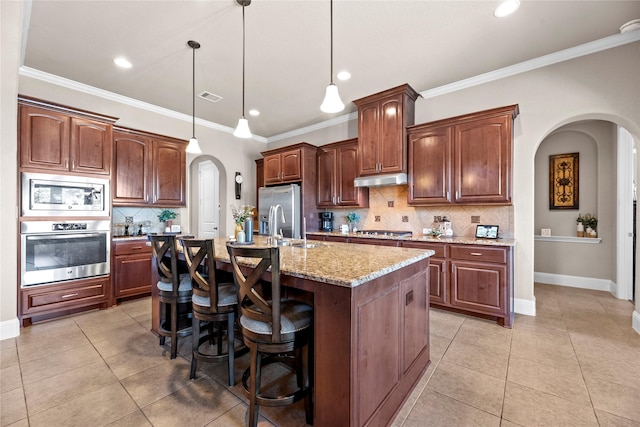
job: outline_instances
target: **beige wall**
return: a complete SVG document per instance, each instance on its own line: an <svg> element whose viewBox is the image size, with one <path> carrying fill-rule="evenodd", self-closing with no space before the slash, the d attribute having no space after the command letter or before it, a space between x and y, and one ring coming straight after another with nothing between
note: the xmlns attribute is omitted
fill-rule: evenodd
<svg viewBox="0 0 640 427"><path fill-rule="evenodd" d="M640 42L628 45L433 98L419 99L416 105L416 123L420 123L510 104L520 104L520 115L515 124L513 232L518 241L515 252L515 288L516 308L521 306L527 309L534 303L533 285L534 245L534 159L538 146L548 134L562 125L579 120L600 119L615 122L629 130L636 140L640 141L640 79L636 78L640 65ZM3 193L2 218L6 219L5 230L12 239L16 236L15 221L16 204L15 133L15 94L15 78L19 48L20 16L19 5L14 2L0 2L2 6L2 129L3 167L1 172ZM20 78L20 93L122 118L123 125L186 139L190 136L189 123L134 108L30 79ZM242 172L248 182L252 181L254 162L265 145L253 142L239 143L231 135L199 126L197 134L206 153L221 159L228 177L236 170ZM2 296L0 321L16 319L16 268L12 245L4 245L0 289ZM355 136L352 120L335 128L291 138L291 142L305 141L318 145ZM229 195L233 194L233 180L229 179L224 188ZM373 93L387 88L371 87ZM280 141L272 146L285 145L286 141ZM246 196L255 200L255 194Z"/></svg>
<svg viewBox="0 0 640 427"><path fill-rule="evenodd" d="M535 161L535 233L540 235L540 227L551 228L554 236L576 236L576 219L579 213L590 213L598 216L598 235L603 241L599 244L552 242L535 241L535 272L604 279L616 281L616 164L617 142L615 132L617 127L609 121L584 121L564 126L549 135L538 148ZM579 210L549 210L549 155L579 152Z"/></svg>

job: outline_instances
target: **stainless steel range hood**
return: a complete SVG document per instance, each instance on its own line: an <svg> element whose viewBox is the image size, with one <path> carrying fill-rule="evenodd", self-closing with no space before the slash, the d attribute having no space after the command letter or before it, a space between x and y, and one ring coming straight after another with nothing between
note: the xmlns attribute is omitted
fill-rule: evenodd
<svg viewBox="0 0 640 427"><path fill-rule="evenodd" d="M408 183L408 177L406 173L396 173L394 174L390 174L371 176L361 177L355 178L354 183L354 187L376 187L396 185L404 185Z"/></svg>

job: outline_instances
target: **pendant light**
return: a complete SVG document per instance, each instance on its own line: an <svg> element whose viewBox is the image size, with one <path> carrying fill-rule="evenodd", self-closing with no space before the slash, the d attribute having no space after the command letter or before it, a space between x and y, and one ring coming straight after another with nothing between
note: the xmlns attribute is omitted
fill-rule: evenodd
<svg viewBox="0 0 640 427"><path fill-rule="evenodd" d="M339 95L337 86L333 83L333 0L330 0L330 20L331 46L330 50L331 54L330 64L330 83L326 89L325 97L320 107L321 111L328 113L334 113L342 111L345 107Z"/></svg>
<svg viewBox="0 0 640 427"><path fill-rule="evenodd" d="M195 55L196 49L200 49L200 44L196 41L191 40L187 42L188 46L192 48L193 52L193 61L192 86L193 90L192 95L192 136L186 149L186 152L189 153L199 154L202 152L199 146L198 140L195 135L195 104L196 100L195 89Z"/></svg>
<svg viewBox="0 0 640 427"><path fill-rule="evenodd" d="M236 0L242 7L243 34L242 73L242 117L239 119L238 124L233 134L235 136L241 138L251 138L252 136L247 119L245 117L245 7L251 4L251 0Z"/></svg>

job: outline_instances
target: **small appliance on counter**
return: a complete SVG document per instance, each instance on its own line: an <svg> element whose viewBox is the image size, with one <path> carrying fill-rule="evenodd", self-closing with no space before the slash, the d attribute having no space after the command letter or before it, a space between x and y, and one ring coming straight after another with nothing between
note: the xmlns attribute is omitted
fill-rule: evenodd
<svg viewBox="0 0 640 427"><path fill-rule="evenodd" d="M321 231L325 232L329 232L333 231L334 221L334 217L332 212L322 212L321 214L320 212L321 222Z"/></svg>

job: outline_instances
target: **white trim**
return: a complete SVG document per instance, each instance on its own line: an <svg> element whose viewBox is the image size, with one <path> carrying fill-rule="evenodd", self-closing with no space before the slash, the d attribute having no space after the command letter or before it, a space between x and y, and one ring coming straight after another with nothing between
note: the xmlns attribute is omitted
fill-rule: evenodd
<svg viewBox="0 0 640 427"><path fill-rule="evenodd" d="M540 57L469 78L420 92L421 96L426 99L439 96L533 70L572 59L635 42L640 40L640 31L630 31L625 33L610 36ZM107 91L21 65L19 72L20 75L44 81L81 92L90 94L117 102L171 117L191 123L191 116ZM252 140L265 143L273 142L329 127L352 120L357 117L357 112L352 112L319 123L266 138L258 135L253 135ZM196 123L202 126L232 134L235 129L202 119L196 119Z"/></svg>
<svg viewBox="0 0 640 427"><path fill-rule="evenodd" d="M534 295L533 300L524 299L518 298L514 298L514 312L520 314L532 316L536 316L536 300Z"/></svg>
<svg viewBox="0 0 640 427"><path fill-rule="evenodd" d="M616 252L617 256L616 271L616 281L618 285L615 294L618 299L632 300L633 274L633 206L634 193L633 186L634 179L633 168L634 158L633 154L634 142L632 135L623 127L617 125L617 209L616 232L617 237Z"/></svg>
<svg viewBox="0 0 640 427"><path fill-rule="evenodd" d="M566 236L547 236L535 235L534 238L535 241L560 242L565 243L572 243L593 244L597 244L601 243L602 239L600 238L589 238Z"/></svg>
<svg viewBox="0 0 640 427"><path fill-rule="evenodd" d="M632 317L632 327L639 335L640 333L640 312L638 312L637 310L633 312Z"/></svg>
<svg viewBox="0 0 640 427"><path fill-rule="evenodd" d="M20 335L20 321L16 318L9 320L0 322L0 340L8 339L11 338L16 337Z"/></svg>
<svg viewBox="0 0 640 427"><path fill-rule="evenodd" d="M534 272L534 281L537 283L541 283L578 288L611 292L611 293L615 295L614 290L615 292L616 287L615 283L610 280L576 276L574 276L539 272Z"/></svg>

